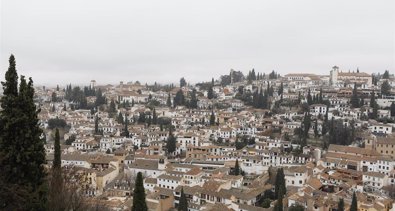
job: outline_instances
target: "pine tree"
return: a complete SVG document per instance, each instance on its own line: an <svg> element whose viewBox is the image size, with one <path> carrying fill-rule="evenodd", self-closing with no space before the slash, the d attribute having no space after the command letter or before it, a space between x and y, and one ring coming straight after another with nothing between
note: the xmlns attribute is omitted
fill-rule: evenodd
<svg viewBox="0 0 395 211"><path fill-rule="evenodd" d="M3 90L3 95L0 100L2 109L0 112L0 165L1 172L0 177L0 199L1 209L10 210L44 210L46 203L45 179L46 175L43 165L46 161L45 157L44 140L40 138L42 132L39 126L38 111L33 100L34 94L33 82L30 77L28 84L23 76L21 76L18 93L18 77L16 69L15 57L11 55L9 61L9 68L5 75L5 82L2 82Z"/></svg>
<svg viewBox="0 0 395 211"><path fill-rule="evenodd" d="M213 111L212 112L210 118L210 125L213 126L215 125L215 115Z"/></svg>
<svg viewBox="0 0 395 211"><path fill-rule="evenodd" d="M66 103L65 105L64 103L63 111L67 111Z"/></svg>
<svg viewBox="0 0 395 211"><path fill-rule="evenodd" d="M338 203L337 211L344 211L345 210L344 207L344 202L343 198L341 198Z"/></svg>
<svg viewBox="0 0 395 211"><path fill-rule="evenodd" d="M133 200L132 211L148 211L148 208L146 202L146 196L144 187L143 182L143 177L141 172L138 172L135 182L135 187L133 193Z"/></svg>
<svg viewBox="0 0 395 211"><path fill-rule="evenodd" d="M354 191L351 204L350 209L350 211L358 211L358 205L357 205L358 203L357 198L355 193Z"/></svg>
<svg viewBox="0 0 395 211"><path fill-rule="evenodd" d="M181 195L179 200L178 211L188 211L188 202L186 198L186 196L183 190L183 187L181 190Z"/></svg>
<svg viewBox="0 0 395 211"><path fill-rule="evenodd" d="M281 198L286 194L285 177L284 172L282 168L279 168L277 171L275 185L275 191L276 197L277 199Z"/></svg>

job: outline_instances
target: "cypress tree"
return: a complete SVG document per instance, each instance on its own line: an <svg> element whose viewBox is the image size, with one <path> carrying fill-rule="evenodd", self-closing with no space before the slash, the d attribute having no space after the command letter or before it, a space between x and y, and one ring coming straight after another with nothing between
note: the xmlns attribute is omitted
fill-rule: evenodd
<svg viewBox="0 0 395 211"><path fill-rule="evenodd" d="M59 202L64 200L62 195L63 189L63 181L61 169L61 157L60 140L59 131L57 127L56 129L55 135L54 152L54 159L52 167L52 173L51 177L49 190L48 207L49 210L65 210L65 207L61 207L65 204Z"/></svg>
<svg viewBox="0 0 395 211"><path fill-rule="evenodd" d="M355 108L359 108L360 106L360 100L358 96L357 90L357 86L355 82L353 91L350 102L352 107Z"/></svg>
<svg viewBox="0 0 395 211"><path fill-rule="evenodd" d="M277 201L273 209L273 211L282 211L284 210L283 205L283 196L281 193L280 196L277 200Z"/></svg>
<svg viewBox="0 0 395 211"><path fill-rule="evenodd" d="M357 198L355 193L354 191L351 204L350 209L350 211L358 211Z"/></svg>
<svg viewBox="0 0 395 211"><path fill-rule="evenodd" d="M157 122L157 117L156 110L154 107L153 111L152 120L152 124L155 124L156 126Z"/></svg>
<svg viewBox="0 0 395 211"><path fill-rule="evenodd" d="M234 174L232 174L237 176L240 175L241 172L240 167L238 161L238 159L236 159L234 170Z"/></svg>
<svg viewBox="0 0 395 211"><path fill-rule="evenodd" d="M207 93L207 98L209 99L213 99L214 97L214 93L213 88L214 87L210 86Z"/></svg>
<svg viewBox="0 0 395 211"><path fill-rule="evenodd" d="M210 125L213 126L215 125L215 115L213 111L212 112L210 118Z"/></svg>
<svg viewBox="0 0 395 211"><path fill-rule="evenodd" d="M148 208L146 203L146 199L145 190L143 184L143 177L141 172L138 172L135 182L135 187L133 193L133 200L132 211L148 211Z"/></svg>
<svg viewBox="0 0 395 211"><path fill-rule="evenodd" d="M124 136L129 137L128 124L128 118L126 113L124 123Z"/></svg>
<svg viewBox="0 0 395 211"><path fill-rule="evenodd" d="M96 135L99 134L99 126L98 128L99 121L98 116L95 116L95 133Z"/></svg>
<svg viewBox="0 0 395 211"><path fill-rule="evenodd" d="M376 102L374 89L371 93L370 103L370 107L372 107L373 108Z"/></svg>
<svg viewBox="0 0 395 211"><path fill-rule="evenodd" d="M311 94L311 90L309 88L308 92L307 99L308 106L309 105L313 104L313 102Z"/></svg>
<svg viewBox="0 0 395 211"><path fill-rule="evenodd" d="M110 105L109 112L113 114L114 113L116 112L116 106L114 100L112 99L110 103Z"/></svg>
<svg viewBox="0 0 395 211"><path fill-rule="evenodd" d="M191 95L191 99L189 105L190 108L194 108L196 109L198 105L197 106L198 100L196 94L196 89L193 89Z"/></svg>
<svg viewBox="0 0 395 211"><path fill-rule="evenodd" d="M391 107L390 105L390 110L392 118L394 115L395 117L395 102L392 102Z"/></svg>
<svg viewBox="0 0 395 211"><path fill-rule="evenodd" d="M319 136L318 128L318 124L317 119L315 121L314 134L316 138Z"/></svg>
<svg viewBox="0 0 395 211"><path fill-rule="evenodd" d="M283 93L283 82L281 82L278 92L279 95L282 95Z"/></svg>
<svg viewBox="0 0 395 211"><path fill-rule="evenodd" d="M184 193L183 188L181 190L181 195L179 200L178 211L188 211L188 202Z"/></svg>
<svg viewBox="0 0 395 211"><path fill-rule="evenodd" d="M386 80L382 83L381 88L381 95L390 95L391 87L391 86L388 81L389 80Z"/></svg>
<svg viewBox="0 0 395 211"><path fill-rule="evenodd" d="M46 175L44 169L45 158L44 141L40 137L42 132L39 126L37 114L39 113L33 100L34 94L33 82L30 77L28 84L22 75L21 78L18 93L18 77L16 69L15 57L11 55L9 61L9 68L5 75L5 82L2 82L3 90L3 95L0 100L2 109L0 113L0 165L1 172L0 179L0 209L11 210L44 210L46 202L46 193L45 188L46 184L44 179Z"/></svg>
<svg viewBox="0 0 395 211"><path fill-rule="evenodd" d="M344 211L344 202L343 198L341 198L338 203L337 211Z"/></svg>
<svg viewBox="0 0 395 211"><path fill-rule="evenodd" d="M59 130L60 129L56 128L55 136L54 149L54 154L53 169L60 169L61 167L61 157L60 140Z"/></svg>
<svg viewBox="0 0 395 211"><path fill-rule="evenodd" d="M168 107L172 107L171 98L170 92L169 94L168 92L168 96L166 104Z"/></svg>
<svg viewBox="0 0 395 211"><path fill-rule="evenodd" d="M123 124L124 123L124 119L122 114L120 111L117 118L117 122L120 124Z"/></svg>
<svg viewBox="0 0 395 211"><path fill-rule="evenodd" d="M170 154L174 152L175 152L176 148L176 139L173 134L172 131L171 127L170 126L169 133L169 134L166 145L167 152Z"/></svg>
<svg viewBox="0 0 395 211"><path fill-rule="evenodd" d="M275 190L276 198L279 199L283 197L286 193L285 178L284 172L282 168L279 168L277 171L275 185Z"/></svg>

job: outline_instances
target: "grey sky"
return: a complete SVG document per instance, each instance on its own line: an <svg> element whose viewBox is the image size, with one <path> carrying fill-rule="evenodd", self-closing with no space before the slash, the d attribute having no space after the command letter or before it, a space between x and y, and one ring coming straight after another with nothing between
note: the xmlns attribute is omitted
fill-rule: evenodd
<svg viewBox="0 0 395 211"><path fill-rule="evenodd" d="M183 75L188 81L196 82L210 79L229 72L231 68L245 72L252 68L260 72L268 72L274 69L282 74L292 72L308 72L322 74L328 74L331 67L337 65L344 70L355 70L358 66L361 71L369 72L382 72L386 69L393 73L395 66L395 0L329 0L325 1L311 0L252 1L214 0L201 0L197 1L181 0L136 1L126 0L107 1L97 0L65 0L61 1L47 0L1 0L1 8L0 79L3 80L10 53L16 54L18 73L33 77L36 84L88 83L92 79L96 79L99 84L116 83L120 81L165 82L178 82Z"/></svg>

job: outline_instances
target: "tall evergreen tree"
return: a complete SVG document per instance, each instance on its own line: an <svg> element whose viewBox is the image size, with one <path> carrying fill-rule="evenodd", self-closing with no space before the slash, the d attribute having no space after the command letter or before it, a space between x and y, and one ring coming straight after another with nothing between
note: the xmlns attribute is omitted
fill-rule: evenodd
<svg viewBox="0 0 395 211"><path fill-rule="evenodd" d="M235 172L232 174L237 176L241 174L241 170L238 162L238 159L236 159L235 166L234 167L234 171Z"/></svg>
<svg viewBox="0 0 395 211"><path fill-rule="evenodd" d="M141 172L138 172L135 182L135 187L133 193L133 200L132 211L148 211L148 208L146 202L146 196L144 187L143 182L143 177Z"/></svg>
<svg viewBox="0 0 395 211"><path fill-rule="evenodd" d="M179 200L178 211L188 211L188 202L185 194L182 187L181 191L181 195Z"/></svg>
<svg viewBox="0 0 395 211"><path fill-rule="evenodd" d="M185 98L182 90L180 89L179 88L178 93L177 91L175 98L174 96L173 105L174 107L179 106L185 105Z"/></svg>
<svg viewBox="0 0 395 211"><path fill-rule="evenodd" d="M359 108L360 106L360 100L358 96L357 87L356 83L355 82L354 86L350 102L352 107L355 108Z"/></svg>
<svg viewBox="0 0 395 211"><path fill-rule="evenodd" d="M350 211L358 211L358 203L357 198L355 193L354 191L351 204L350 209Z"/></svg>
<svg viewBox="0 0 395 211"><path fill-rule="evenodd" d="M65 210L64 204L59 202L64 200L62 193L63 193L63 182L61 164L61 156L60 141L59 130L60 129L56 128L54 142L54 158L50 180L49 194L48 199L48 209L51 210Z"/></svg>
<svg viewBox="0 0 395 211"><path fill-rule="evenodd" d="M183 87L187 85L186 81L184 77L183 76L180 80L180 87Z"/></svg>
<svg viewBox="0 0 395 211"><path fill-rule="evenodd" d="M391 116L394 117L395 115L395 102L392 102L392 103L390 107Z"/></svg>
<svg viewBox="0 0 395 211"><path fill-rule="evenodd" d="M96 135L99 134L99 121L98 116L95 116L95 133Z"/></svg>
<svg viewBox="0 0 395 211"><path fill-rule="evenodd" d="M57 96L56 92L52 92L51 101L53 102L57 102Z"/></svg>
<svg viewBox="0 0 395 211"><path fill-rule="evenodd" d="M314 134L316 138L319 136L318 127L318 123L316 118L314 128Z"/></svg>
<svg viewBox="0 0 395 211"><path fill-rule="evenodd" d="M123 134L125 137L129 137L128 122L129 122L127 114L125 114L124 126L124 130Z"/></svg>
<svg viewBox="0 0 395 211"><path fill-rule="evenodd" d="M390 95L391 87L388 81L389 80L386 80L382 83L381 88L381 95Z"/></svg>
<svg viewBox="0 0 395 211"><path fill-rule="evenodd" d="M312 95L311 94L311 90L310 89L308 90L307 101L308 105L312 105L313 103Z"/></svg>
<svg viewBox="0 0 395 211"><path fill-rule="evenodd" d="M154 107L153 111L152 120L152 124L155 124L156 126L157 122L157 117L156 110Z"/></svg>
<svg viewBox="0 0 395 211"><path fill-rule="evenodd" d="M176 151L176 138L173 134L172 132L172 128L170 127L169 131L169 135L167 139L166 146L166 147L168 154L171 154Z"/></svg>
<svg viewBox="0 0 395 211"><path fill-rule="evenodd" d="M283 197L286 193L285 178L284 172L282 168L281 168L277 169L277 171L275 185L275 190L276 198L279 199Z"/></svg>
<svg viewBox="0 0 395 211"><path fill-rule="evenodd" d="M120 111L117 118L117 122L120 124L123 124L124 123L124 119L122 114Z"/></svg>
<svg viewBox="0 0 395 211"><path fill-rule="evenodd" d="M116 107L115 102L112 98L111 100L109 110L109 112L113 114L116 113Z"/></svg>
<svg viewBox="0 0 395 211"><path fill-rule="evenodd" d="M345 210L344 207L344 201L342 197L340 200L339 198L338 206L337 207L337 211L344 211Z"/></svg>
<svg viewBox="0 0 395 211"><path fill-rule="evenodd" d="M278 92L278 95L282 95L283 93L283 88L284 90L283 86L283 82L281 82Z"/></svg>
<svg viewBox="0 0 395 211"><path fill-rule="evenodd" d="M197 102L198 104L198 100L196 94L196 89L193 89L191 93L191 98L189 103L189 107L192 108L196 109L198 105Z"/></svg>
<svg viewBox="0 0 395 211"><path fill-rule="evenodd" d="M53 169L60 169L61 167L61 157L60 140L59 130L57 127L55 132L54 147L54 154Z"/></svg>
<svg viewBox="0 0 395 211"><path fill-rule="evenodd" d="M44 210L46 203L46 192L45 188L46 184L45 180L46 174L44 170L45 157L44 140L40 138L42 132L39 126L38 111L33 100L34 94L33 82L30 77L28 84L23 76L21 76L18 93L18 77L16 69L15 57L11 55L9 61L9 68L5 75L5 80L2 84L3 88L3 95L0 100L2 109L0 113L0 167L1 171L0 176L0 209L9 210Z"/></svg>
<svg viewBox="0 0 395 211"><path fill-rule="evenodd" d="M386 69L382 77L384 79L389 79L389 71L387 70Z"/></svg>
<svg viewBox="0 0 395 211"><path fill-rule="evenodd" d="M169 92L168 95L168 96L166 104L168 107L172 107L171 96Z"/></svg>
<svg viewBox="0 0 395 211"><path fill-rule="evenodd" d="M323 93L322 88L320 88L319 99L319 103L323 103Z"/></svg>
<svg viewBox="0 0 395 211"><path fill-rule="evenodd" d="M214 87L210 86L207 93L207 98L209 99L213 99L214 97L214 93L213 88Z"/></svg>
<svg viewBox="0 0 395 211"><path fill-rule="evenodd" d="M273 209L273 211L282 211L284 210L283 205L283 195L280 195L280 196L277 200L275 205Z"/></svg>
<svg viewBox="0 0 395 211"><path fill-rule="evenodd" d="M376 102L375 94L374 89L371 93L370 103L370 107L372 107L373 108Z"/></svg>
<svg viewBox="0 0 395 211"><path fill-rule="evenodd" d="M213 126L215 125L215 115L213 110L210 117L210 125Z"/></svg>

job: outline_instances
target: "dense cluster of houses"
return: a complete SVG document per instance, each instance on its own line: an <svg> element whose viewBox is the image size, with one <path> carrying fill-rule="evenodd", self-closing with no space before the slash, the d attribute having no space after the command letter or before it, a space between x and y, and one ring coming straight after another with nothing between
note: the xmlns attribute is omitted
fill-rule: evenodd
<svg viewBox="0 0 395 211"><path fill-rule="evenodd" d="M335 211L340 198L344 199L346 208L350 206L353 192L357 194L359 211L395 210L395 135L393 131L395 125L391 107L395 101L395 80L393 76L388 79L381 79L374 85L370 74L359 72L342 72L335 65L329 75L301 74L294 73L273 79L265 79L232 83L225 85L216 82L211 85L216 98L208 99L208 90L200 85L152 89L152 86L130 83L100 86L93 80L90 85L93 89L101 89L108 102L92 110L73 109L73 103L61 98L65 95L63 89L37 89L37 95L42 108L39 117L44 128L50 127L50 119L62 119L67 125L61 130L62 140L62 167L73 166L84 174L87 197L100 197L109 209L122 210L131 206L134 178L138 172L142 172L149 210L171 210L178 206L181 188L187 196L189 211L208 210L235 210L239 211L272 210L276 200L272 200L269 207L261 206L269 191L274 191L273 173L278 168L284 169L287 192L283 202L288 206L296 204L313 211ZM325 118L339 120L345 125L355 127L355 136L351 145L345 146L331 143L325 147L323 143L325 139L323 130ZM269 109L256 109L246 101L235 96L241 91L252 92L271 86L274 90ZM197 109L186 106L168 106L180 89L187 99L193 89L197 92ZM307 112L314 122L307 132L309 137L305 146L298 141L297 131L303 127L303 120ZM46 145L48 164L52 162L54 150L52 130L46 129ZM349 101L355 85L364 103L358 109L351 106ZM377 119L368 118L372 110L369 103L371 93L377 93L376 101L379 107ZM307 101L307 93L316 96L321 95L326 103L309 104L307 110L302 108ZM392 87L390 95L380 95L380 84L387 80ZM167 142L171 134L176 138L175 150L169 151ZM115 113L109 112L111 100L117 104ZM242 171L240 175L232 174L237 164ZM53 91L60 100L56 102L50 101ZM138 120L141 114L145 119L144 123ZM161 120L156 122L149 122L154 118ZM288 102L279 105L277 101ZM88 101L94 102L94 97Z"/></svg>

